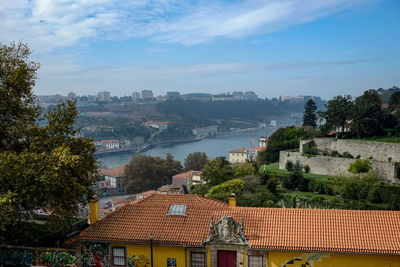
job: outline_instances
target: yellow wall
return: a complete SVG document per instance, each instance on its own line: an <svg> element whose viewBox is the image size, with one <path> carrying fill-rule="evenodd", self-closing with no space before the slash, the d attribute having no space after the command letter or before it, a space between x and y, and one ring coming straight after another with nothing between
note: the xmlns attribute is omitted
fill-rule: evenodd
<svg viewBox="0 0 400 267"><path fill-rule="evenodd" d="M182 267L189 266L189 254L187 254L187 259L188 263L185 266L185 248L179 247L174 247L154 246L153 244L153 266L167 266L167 258L176 258L177 267ZM126 247L126 251L128 260L134 255L143 258L143 256L147 258L149 263L150 263L151 254L150 250L150 246L140 245L118 244L112 244L112 246L117 246ZM139 267L143 266L139 264ZM148 263L147 266L151 266Z"/></svg>
<svg viewBox="0 0 400 267"><path fill-rule="evenodd" d="M247 153L243 153L241 152L239 153L229 153L229 162L232 163L242 162L246 162L247 158L248 160Z"/></svg>
<svg viewBox="0 0 400 267"><path fill-rule="evenodd" d="M289 264L285 266L290 267L301 267L301 265L306 263L306 261L310 263L312 267L373 267L377 266L388 267L400 267L400 256L369 255L352 254L326 253L319 253L285 252L268 252L268 260L269 264L268 267L281 267L290 260L299 258L303 261L294 261L294 264Z"/></svg>
<svg viewBox="0 0 400 267"><path fill-rule="evenodd" d="M291 260L297 259L301 259L301 261L293 261L295 264L287 264L286 267L300 267L307 262L309 263L311 267L374 267L378 266L387 267L400 267L400 256L369 255L353 254L327 253L289 252L266 252L266 267L282 267ZM154 266L167 266L167 258L176 258L177 267L190 267L189 262L189 251L184 249L186 248L177 247L153 246L153 258ZM126 249L128 259L134 255L148 260L147 266L150 266L150 246L140 245L114 244L111 246L116 246L125 247ZM206 253L207 257L208 266L211 267L210 251ZM247 265L247 255L253 253L249 252L244 254L244 267ZM187 261L185 266L185 252ZM145 266L139 264L138 267Z"/></svg>

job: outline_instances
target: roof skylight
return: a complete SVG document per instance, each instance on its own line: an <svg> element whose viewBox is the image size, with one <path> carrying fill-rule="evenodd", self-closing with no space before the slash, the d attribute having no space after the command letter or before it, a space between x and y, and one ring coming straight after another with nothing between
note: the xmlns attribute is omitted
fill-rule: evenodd
<svg viewBox="0 0 400 267"><path fill-rule="evenodd" d="M185 204L171 204L167 213L167 215L184 216L186 216L187 205Z"/></svg>

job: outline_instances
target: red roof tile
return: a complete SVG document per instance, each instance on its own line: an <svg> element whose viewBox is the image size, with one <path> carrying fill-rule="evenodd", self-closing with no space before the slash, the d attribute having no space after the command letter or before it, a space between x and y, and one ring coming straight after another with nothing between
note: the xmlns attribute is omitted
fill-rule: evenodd
<svg viewBox="0 0 400 267"><path fill-rule="evenodd" d="M240 148L238 149L237 149L229 151L229 153L247 153L248 150L244 148Z"/></svg>
<svg viewBox="0 0 400 267"><path fill-rule="evenodd" d="M122 177L124 174L125 166L128 164L124 164L108 169L101 169L99 170L100 174L109 176L114 177Z"/></svg>
<svg viewBox="0 0 400 267"><path fill-rule="evenodd" d="M196 175L201 175L202 173L202 171L197 171L192 170L182 173L177 174L172 177L175 178L185 178L187 179L192 177L194 173Z"/></svg>
<svg viewBox="0 0 400 267"><path fill-rule="evenodd" d="M400 212L396 211L335 210L259 208L243 207L229 208L226 203L201 197L197 195L163 195L157 194L128 204L81 232L79 240L139 243L147 243L150 233L154 236L156 244L191 246L199 246L208 237L210 216L213 216L215 221L219 220L222 216L232 216L238 223L243 216L245 231L244 232L252 248L270 250L346 252L384 254L400 254ZM166 216L170 204L187 204L186 216Z"/></svg>

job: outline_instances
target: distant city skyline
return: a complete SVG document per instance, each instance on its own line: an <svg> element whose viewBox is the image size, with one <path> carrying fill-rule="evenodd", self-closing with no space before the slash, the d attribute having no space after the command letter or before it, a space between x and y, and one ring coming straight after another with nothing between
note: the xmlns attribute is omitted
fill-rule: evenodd
<svg viewBox="0 0 400 267"><path fill-rule="evenodd" d="M35 93L39 95L66 94L73 92L79 95L94 95L101 91L108 91L117 96L131 95L135 91L147 89L161 95L174 91L184 94L201 92L215 94L237 91L254 91L260 98L286 96L313 95L328 99L336 95L350 94L356 97L368 88L387 88L400 85L400 53L398 47L400 40L400 0L311 0L183 1L170 0L160 1L138 1L106 0L98 1L2 0L0 4L0 40L2 44L22 40L30 45L33 51L31 59L41 63Z"/></svg>

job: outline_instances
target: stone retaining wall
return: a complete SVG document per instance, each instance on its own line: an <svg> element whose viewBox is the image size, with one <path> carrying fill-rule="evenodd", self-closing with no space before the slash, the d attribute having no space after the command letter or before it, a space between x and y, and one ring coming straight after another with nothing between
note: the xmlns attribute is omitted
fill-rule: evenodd
<svg viewBox="0 0 400 267"><path fill-rule="evenodd" d="M286 162L290 160L294 163L298 160L302 166L308 165L310 168L310 173L327 175L338 176L342 175L347 176L354 175L348 171L350 164L354 163L355 159L324 156L316 155L310 156L306 156L298 152L286 151L281 151L279 161L279 169L285 169ZM392 162L388 162L372 160L372 169L376 171L377 175L381 178L392 182L396 182L400 181L396 178L397 172L397 167L398 163Z"/></svg>
<svg viewBox="0 0 400 267"><path fill-rule="evenodd" d="M400 162L400 144L395 143L381 142L360 141L330 138L315 138L314 142L320 151L325 151L329 152L336 151L343 155L344 152L348 152L356 158L359 154L363 158L368 158L372 157L373 159L379 161L388 162L391 157L391 161L395 161ZM302 140L300 146L304 145L308 146L309 140ZM302 147L300 150L302 151Z"/></svg>

